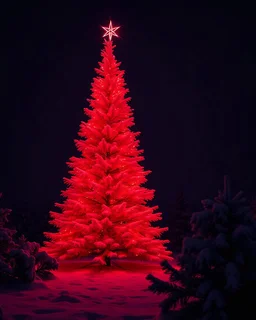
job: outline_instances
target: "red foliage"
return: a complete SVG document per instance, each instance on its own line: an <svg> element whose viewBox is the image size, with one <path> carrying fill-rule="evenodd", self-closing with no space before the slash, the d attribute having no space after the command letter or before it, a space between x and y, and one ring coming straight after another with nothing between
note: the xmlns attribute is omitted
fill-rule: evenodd
<svg viewBox="0 0 256 320"><path fill-rule="evenodd" d="M52 224L58 227L58 233L45 233L50 240L46 242L47 251L60 259L69 259L77 257L94 256L96 260L104 264L110 258L130 257L149 260L161 260L169 257L170 254L163 245L170 241L158 239L162 232L168 229L150 226L152 221L161 220L161 213L153 213L158 208L148 206L146 202L154 197L154 190L150 190L142 186L147 180L145 176L151 172L146 170L138 163L144 159L141 155L143 151L138 149L139 142L136 137L140 133L129 130L134 123L132 110L128 104L129 98L125 97L127 91L123 77L124 72L119 69L119 64L114 57L112 41L105 41L102 53L103 58L96 70L98 75L94 80L92 86L92 97L89 101L91 108L85 108L85 113L89 118L88 122L81 122L79 134L80 139L75 140L77 148L81 153L81 157L71 157L69 163L71 178L64 180L68 187L62 193L66 200L61 204L55 204L61 209L62 213L51 212Z"/></svg>

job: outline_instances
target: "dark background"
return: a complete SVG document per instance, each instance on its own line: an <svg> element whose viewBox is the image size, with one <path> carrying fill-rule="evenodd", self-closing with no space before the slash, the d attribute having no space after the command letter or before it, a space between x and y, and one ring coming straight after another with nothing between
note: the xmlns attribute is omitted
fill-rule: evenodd
<svg viewBox="0 0 256 320"><path fill-rule="evenodd" d="M48 212L54 209L54 202L60 201L60 190L64 188L62 180L68 170L66 163L70 156L77 154L73 140L77 137L80 121L86 119L82 109L87 105L86 99L90 97L90 87L100 56L103 41L101 25L108 25L110 17L115 25L122 25L119 31L120 39L113 39L117 46L115 54L126 74L126 79L132 100L131 105L134 110L136 126L135 130L141 131L141 146L145 151L144 168L152 170L146 186L156 189L155 201L166 217L178 192L183 187L187 202L193 207L200 207L200 200L217 194L218 189L223 187L223 174L230 174L234 193L243 188L250 199L256 194L255 107L255 53L255 11L248 7L169 7L148 5L125 6L125 2L119 2L119 6L107 7L98 2L88 4L84 1L69 2L69 6L52 4L42 1L30 5L13 1L1 8L2 35L1 64L2 92L0 122L1 138L0 177L0 189L4 194L4 203L11 208L24 226L25 219L47 226Z"/></svg>

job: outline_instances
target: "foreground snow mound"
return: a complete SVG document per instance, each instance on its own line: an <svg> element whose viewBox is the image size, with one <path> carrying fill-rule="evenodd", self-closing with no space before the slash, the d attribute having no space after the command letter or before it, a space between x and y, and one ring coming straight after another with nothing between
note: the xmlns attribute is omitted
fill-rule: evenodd
<svg viewBox="0 0 256 320"><path fill-rule="evenodd" d="M50 280L46 281L36 280L32 283L19 285L15 284L11 286L7 285L0 287L0 299L3 310L5 320L18 319L29 319L62 320L75 319L134 320L153 320L158 311L158 305L161 300L161 296L156 298L147 290L147 282L144 278L148 272L153 272L160 277L162 272L158 263L152 262L121 260L115 260L112 268L104 267L91 263L91 259L82 259L80 260L71 260L61 262L58 270L53 272L55 276Z"/></svg>

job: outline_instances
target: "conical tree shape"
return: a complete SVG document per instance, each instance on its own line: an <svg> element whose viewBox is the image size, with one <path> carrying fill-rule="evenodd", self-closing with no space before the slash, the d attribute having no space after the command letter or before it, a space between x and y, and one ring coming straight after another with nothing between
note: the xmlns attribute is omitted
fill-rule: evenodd
<svg viewBox="0 0 256 320"><path fill-rule="evenodd" d="M154 191L141 186L146 182L146 175L151 172L146 170L138 163L143 160L142 150L138 150L139 141L137 140L138 132L131 132L130 127L134 125L132 110L128 104L130 98L124 97L128 91L125 87L124 72L119 69L120 63L116 61L113 51L114 46L111 40L105 40L104 47L101 54L103 58L95 72L99 75L94 79L92 86L92 97L89 101L91 108L85 108L85 113L89 118L88 122L82 122L80 128L79 135L81 139L75 141L77 148L81 153L81 157L71 157L69 163L71 178L64 180L68 188L61 193L65 198L64 203L55 205L61 208L62 213L50 212L52 219L50 223L58 227L58 233L44 233L51 241L45 242L46 248L52 255L61 259L69 259L80 257L93 256L95 260L105 264L113 257L120 258L124 257L151 260L162 260L169 257L170 253L163 244L170 241L158 239L161 234L169 228L152 227L151 222L161 220L161 213L153 213L158 208L148 206L147 201L153 199Z"/></svg>

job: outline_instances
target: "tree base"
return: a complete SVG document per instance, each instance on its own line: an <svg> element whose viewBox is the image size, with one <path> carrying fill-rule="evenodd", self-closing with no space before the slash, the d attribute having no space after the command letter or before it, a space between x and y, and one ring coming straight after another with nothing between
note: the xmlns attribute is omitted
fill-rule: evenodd
<svg viewBox="0 0 256 320"><path fill-rule="evenodd" d="M112 266L111 261L112 260L108 257L105 257L105 262L107 267L111 267Z"/></svg>

